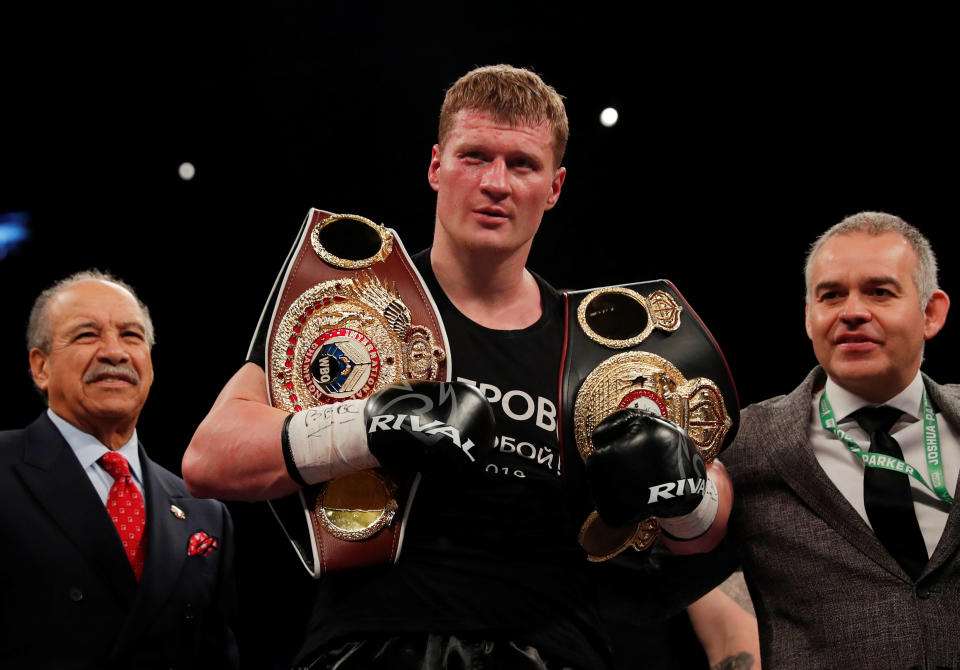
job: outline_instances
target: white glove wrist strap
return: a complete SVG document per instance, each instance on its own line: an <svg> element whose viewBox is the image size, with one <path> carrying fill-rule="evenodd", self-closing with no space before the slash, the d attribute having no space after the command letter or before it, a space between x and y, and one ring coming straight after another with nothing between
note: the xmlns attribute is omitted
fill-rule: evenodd
<svg viewBox="0 0 960 670"><path fill-rule="evenodd" d="M705 484L703 497L699 505L691 512L682 516L666 518L658 518L662 530L671 537L678 540L692 540L704 534L713 523L718 513L719 497L716 485L708 476Z"/></svg>
<svg viewBox="0 0 960 670"><path fill-rule="evenodd" d="M339 403L311 408L295 414L287 424L287 437L290 451L295 467L304 481L309 484L327 481L350 472L379 467L379 463L367 447L364 413L365 400L350 399Z"/></svg>

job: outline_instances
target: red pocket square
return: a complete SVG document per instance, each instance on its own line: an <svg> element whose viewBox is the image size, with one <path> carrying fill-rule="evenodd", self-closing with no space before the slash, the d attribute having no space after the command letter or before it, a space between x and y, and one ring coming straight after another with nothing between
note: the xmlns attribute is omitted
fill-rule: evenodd
<svg viewBox="0 0 960 670"><path fill-rule="evenodd" d="M188 556L202 555L206 555L212 552L218 547L219 543L217 538L210 536L205 531L198 531L192 535L189 539L187 547L187 552Z"/></svg>

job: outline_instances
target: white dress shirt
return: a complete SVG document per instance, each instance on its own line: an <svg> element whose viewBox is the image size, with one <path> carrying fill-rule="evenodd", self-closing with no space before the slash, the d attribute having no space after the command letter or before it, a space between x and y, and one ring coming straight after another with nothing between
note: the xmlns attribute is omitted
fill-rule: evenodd
<svg viewBox="0 0 960 670"><path fill-rule="evenodd" d="M52 411L48 408L47 412L48 416L70 446L105 506L107 502L109 491L114 482L113 478L97 461L110 450L93 436L81 430ZM137 435L135 429L130 439L117 452L127 460L134 483L143 495L142 470L139 455ZM144 506L147 498L144 494Z"/></svg>
<svg viewBox="0 0 960 670"><path fill-rule="evenodd" d="M865 467L860 458L849 451L845 444L832 433L821 426L819 408L821 391L813 396L810 428L811 444L820 466L866 523L870 526L865 509L863 475ZM882 405L894 407L904 412L891 429L890 433L900 445L906 462L915 468L929 485L930 481L926 464L926 450L923 439L923 425L920 403L923 384L919 371L913 381L900 393ZM929 557L933 553L945 526L950 507L912 477L909 477L917 517ZM825 389L840 428L867 453L869 449L870 437L850 415L862 407L875 405L845 390L828 378ZM937 412L942 465L946 487L952 497L956 490L960 465L960 437L955 429Z"/></svg>

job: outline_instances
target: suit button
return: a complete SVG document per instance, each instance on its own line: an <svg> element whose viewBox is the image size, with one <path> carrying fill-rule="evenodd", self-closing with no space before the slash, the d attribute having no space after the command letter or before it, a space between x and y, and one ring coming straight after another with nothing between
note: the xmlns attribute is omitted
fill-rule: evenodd
<svg viewBox="0 0 960 670"><path fill-rule="evenodd" d="M69 598L74 602L80 602L83 598L83 593L81 589L77 587L71 587L69 591Z"/></svg>
<svg viewBox="0 0 960 670"><path fill-rule="evenodd" d="M924 587L925 588L918 588L916 592L918 598L925 600L930 598L932 594L930 590Z"/></svg>
<svg viewBox="0 0 960 670"><path fill-rule="evenodd" d="M185 620L191 620L195 617L193 607L192 603L189 602L185 604L184 615Z"/></svg>

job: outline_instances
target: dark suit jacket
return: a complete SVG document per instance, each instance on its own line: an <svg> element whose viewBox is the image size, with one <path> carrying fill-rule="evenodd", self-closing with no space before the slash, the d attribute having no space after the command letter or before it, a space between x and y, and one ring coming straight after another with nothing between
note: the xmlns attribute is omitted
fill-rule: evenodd
<svg viewBox="0 0 960 670"><path fill-rule="evenodd" d="M817 367L794 392L746 408L736 441L722 456L736 484L731 528L758 616L764 668L869 668L873 670L916 668L935 670L960 667L960 508L954 504L939 543L920 579L914 583L891 556L818 464L808 439L812 392L826 381L824 371ZM924 377L929 398L951 425L960 427L960 385L941 386Z"/></svg>
<svg viewBox="0 0 960 670"><path fill-rule="evenodd" d="M232 571L232 524L226 508L218 501L192 499L181 479L152 462L140 446L147 515L147 552L142 580L138 584L104 505L66 442L45 413L25 429L0 432L0 512L4 547L0 555L0 668L229 668L237 666L236 644L230 624L237 606ZM219 548L206 555L188 556L188 540L198 530L218 538ZM171 511L172 504L184 511L186 519L179 519Z"/></svg>

